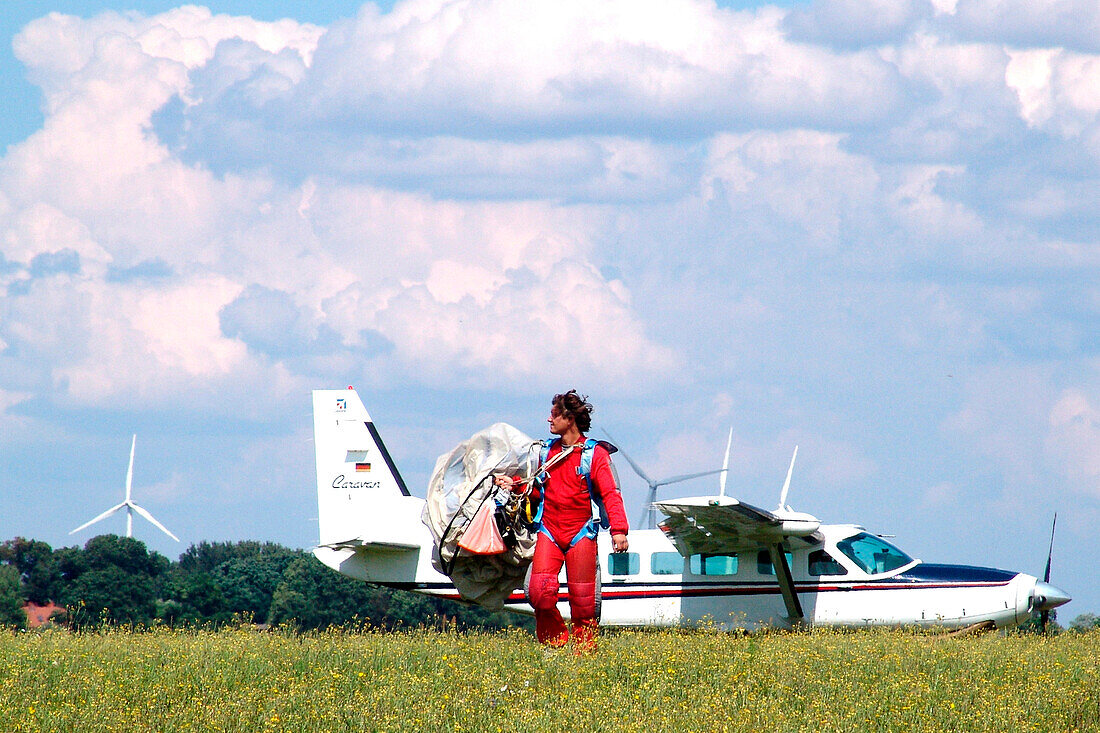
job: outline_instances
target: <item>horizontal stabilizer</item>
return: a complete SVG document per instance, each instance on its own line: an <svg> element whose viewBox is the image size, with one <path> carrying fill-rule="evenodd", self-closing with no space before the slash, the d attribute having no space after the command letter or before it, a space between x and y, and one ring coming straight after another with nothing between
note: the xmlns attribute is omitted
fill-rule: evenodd
<svg viewBox="0 0 1100 733"><path fill-rule="evenodd" d="M353 550L359 552L400 552L420 549L420 545L412 543L377 541L365 541L359 538L320 545L318 547L336 550Z"/></svg>

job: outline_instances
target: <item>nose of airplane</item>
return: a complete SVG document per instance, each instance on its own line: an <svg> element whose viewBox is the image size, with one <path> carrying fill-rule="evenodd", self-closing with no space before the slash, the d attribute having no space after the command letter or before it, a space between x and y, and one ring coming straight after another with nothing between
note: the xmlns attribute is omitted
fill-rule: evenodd
<svg viewBox="0 0 1100 733"><path fill-rule="evenodd" d="M1032 596L1032 607L1033 611L1047 611L1056 608L1069 602L1071 598L1066 592L1046 582L1036 581Z"/></svg>

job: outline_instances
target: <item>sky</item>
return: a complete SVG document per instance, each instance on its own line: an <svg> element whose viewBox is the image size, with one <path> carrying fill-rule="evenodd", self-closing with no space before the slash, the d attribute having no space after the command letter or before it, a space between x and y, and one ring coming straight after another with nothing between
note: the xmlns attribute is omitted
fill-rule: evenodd
<svg viewBox="0 0 1100 733"><path fill-rule="evenodd" d="M1100 521L1100 28L1095 0L844 0L717 4L703 0L405 0L385 4L278 2L8 2L0 10L0 99L0 538L33 537L58 547L84 543L97 531L125 532L121 516L70 537L69 531L122 499L131 435L137 434L133 497L183 540L179 545L137 517L134 535L172 559L194 542L253 539L306 548L318 541L309 390L356 385L413 493L422 495L437 455L499 420L541 437L552 394L575 386L596 404L594 420L655 478L719 467L733 427L728 493L762 508L775 507L793 448L800 447L787 503L826 522L857 522L921 559L1043 573L1054 512L1059 516L1050 580L1075 597L1060 619L1100 610L1092 530ZM640 516L646 484L619 462L630 517ZM663 498L716 492L713 478L666 487Z"/></svg>

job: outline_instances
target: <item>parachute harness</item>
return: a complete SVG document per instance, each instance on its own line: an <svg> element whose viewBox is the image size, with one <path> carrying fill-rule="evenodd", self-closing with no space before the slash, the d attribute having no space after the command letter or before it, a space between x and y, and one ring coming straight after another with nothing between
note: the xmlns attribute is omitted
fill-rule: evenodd
<svg viewBox="0 0 1100 733"><path fill-rule="evenodd" d="M541 518L542 502L535 507L531 497L533 486L536 482L544 482L548 476L548 471L552 468L565 460L573 451L576 446L568 446L552 458L546 461L528 478L520 480L514 484L525 486L522 492L511 490L501 506L503 510L512 521L521 519L529 525L538 524Z"/></svg>

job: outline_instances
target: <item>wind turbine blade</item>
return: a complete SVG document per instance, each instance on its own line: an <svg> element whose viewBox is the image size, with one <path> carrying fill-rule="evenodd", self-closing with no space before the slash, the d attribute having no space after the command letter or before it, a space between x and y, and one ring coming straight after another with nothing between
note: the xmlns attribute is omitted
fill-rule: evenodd
<svg viewBox="0 0 1100 733"><path fill-rule="evenodd" d="M93 524L106 518L112 515L127 506L126 502L123 502L107 510L89 521L70 531L69 534L74 534L88 527Z"/></svg>
<svg viewBox="0 0 1100 733"><path fill-rule="evenodd" d="M655 487L684 481L692 479L716 474L723 473L725 469L716 469L703 472L677 476L654 482L651 485Z"/></svg>
<svg viewBox="0 0 1100 733"><path fill-rule="evenodd" d="M644 471L615 440L605 428L603 432L619 449L619 453L623 456L637 474L652 487L656 484L653 481Z"/></svg>
<svg viewBox="0 0 1100 733"><path fill-rule="evenodd" d="M794 465L798 450L798 446L796 444L791 461L782 490L779 505L779 509L783 509L786 505L788 492L792 476Z"/></svg>
<svg viewBox="0 0 1100 733"><path fill-rule="evenodd" d="M131 450L126 480L126 487L125 500L128 501L131 499L131 492L133 471L134 455L136 444L136 434L133 434Z"/></svg>
<svg viewBox="0 0 1100 733"><path fill-rule="evenodd" d="M728 473L729 460L732 442L733 427L731 425L724 458L723 467L720 479L720 496L725 496L726 488L726 484Z"/></svg>
<svg viewBox="0 0 1100 733"><path fill-rule="evenodd" d="M130 506L142 516L177 542L181 541L158 521L147 511L138 505L131 503Z"/></svg>

